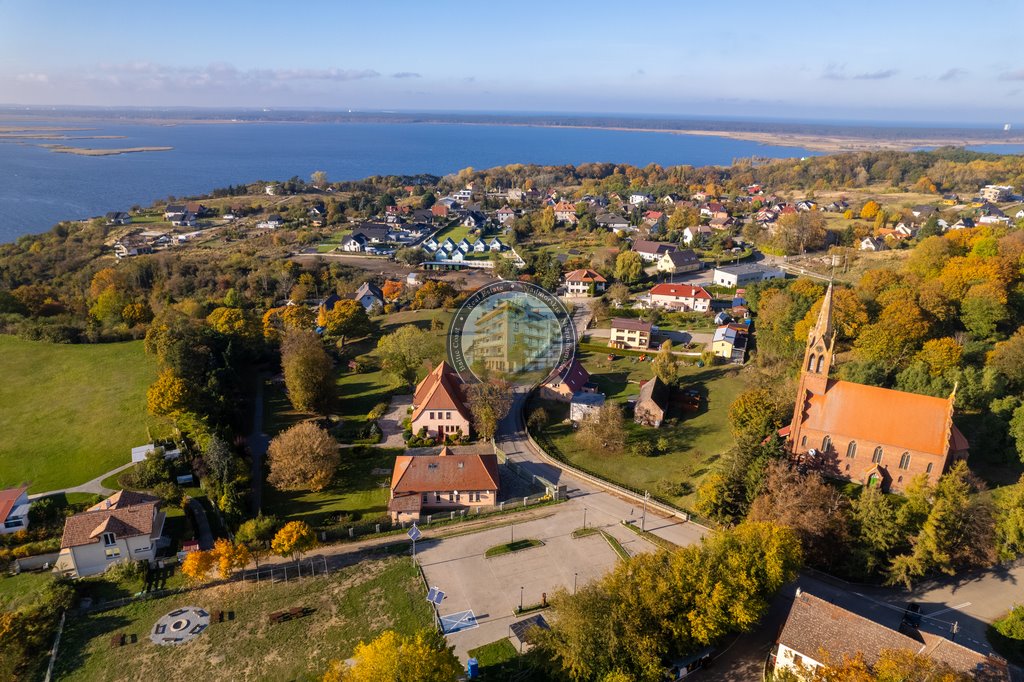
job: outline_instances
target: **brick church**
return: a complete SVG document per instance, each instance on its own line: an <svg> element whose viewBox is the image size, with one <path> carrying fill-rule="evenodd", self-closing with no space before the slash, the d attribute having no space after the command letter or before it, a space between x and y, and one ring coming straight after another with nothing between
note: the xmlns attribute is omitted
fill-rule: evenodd
<svg viewBox="0 0 1024 682"><path fill-rule="evenodd" d="M916 476L923 473L934 484L951 463L968 455L969 442L953 423L955 392L945 399L831 379L829 373L833 362L834 336L832 321L833 292L831 283L824 298L819 318L809 335L801 372L793 418L788 435L788 447L793 455L821 466L824 474L868 485L879 485L883 490L899 492Z"/></svg>

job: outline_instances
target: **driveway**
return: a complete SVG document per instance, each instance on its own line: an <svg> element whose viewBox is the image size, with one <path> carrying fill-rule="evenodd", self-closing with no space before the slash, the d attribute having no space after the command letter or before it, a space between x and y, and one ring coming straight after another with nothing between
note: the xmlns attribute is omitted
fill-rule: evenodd
<svg viewBox="0 0 1024 682"><path fill-rule="evenodd" d="M469 650L509 636L509 626L523 617L513 615L521 600L527 606L540 603L545 595L549 601L558 588L568 591L600 577L612 569L619 557L600 533L574 540L572 532L583 525L583 499L577 499L558 506L556 511L547 517L463 536L419 542L417 548L417 558L429 585L440 588L447 595L438 609L441 618L472 610L477 626L449 634L446 638L462 661L467 660ZM617 538L630 555L655 550L653 545L605 515L588 513L587 527L599 527ZM491 558L483 556L488 548L509 542L513 539L539 539L544 545Z"/></svg>
<svg viewBox="0 0 1024 682"><path fill-rule="evenodd" d="M113 469L83 484L76 486L63 489L53 490L29 495L29 499L32 500L63 493L85 493L109 496L115 492L114 490L104 487L101 483L104 479L124 471L133 466L135 462L129 462Z"/></svg>
<svg viewBox="0 0 1024 682"><path fill-rule="evenodd" d="M412 404L412 395L392 395L387 413L378 421L383 437L380 447L405 449L402 422L407 416L408 409Z"/></svg>

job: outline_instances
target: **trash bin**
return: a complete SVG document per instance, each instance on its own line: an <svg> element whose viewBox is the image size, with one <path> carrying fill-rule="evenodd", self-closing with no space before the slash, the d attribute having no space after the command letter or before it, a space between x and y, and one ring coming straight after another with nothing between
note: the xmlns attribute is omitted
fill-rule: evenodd
<svg viewBox="0 0 1024 682"><path fill-rule="evenodd" d="M479 674L479 669L478 660L475 658L470 658L467 662L467 675L468 679L477 679Z"/></svg>

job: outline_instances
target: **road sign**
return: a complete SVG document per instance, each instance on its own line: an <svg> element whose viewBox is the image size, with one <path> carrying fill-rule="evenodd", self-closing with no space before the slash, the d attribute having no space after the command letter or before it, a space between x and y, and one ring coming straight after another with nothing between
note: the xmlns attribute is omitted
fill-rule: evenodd
<svg viewBox="0 0 1024 682"><path fill-rule="evenodd" d="M407 534L413 542L417 541L422 537L422 533L414 523Z"/></svg>
<svg viewBox="0 0 1024 682"><path fill-rule="evenodd" d="M436 587L431 587L428 592L427 599L430 602L438 606L440 606L442 602L445 597L445 593Z"/></svg>

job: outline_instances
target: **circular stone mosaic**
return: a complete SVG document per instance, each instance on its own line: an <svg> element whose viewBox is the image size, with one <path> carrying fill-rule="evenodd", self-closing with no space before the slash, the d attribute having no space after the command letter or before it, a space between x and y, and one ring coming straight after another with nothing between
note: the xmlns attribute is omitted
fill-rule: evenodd
<svg viewBox="0 0 1024 682"><path fill-rule="evenodd" d="M165 615L158 620L151 633L150 638L154 643L162 645L176 645L190 641L202 633L210 625L210 613L198 607L190 606L177 609Z"/></svg>

